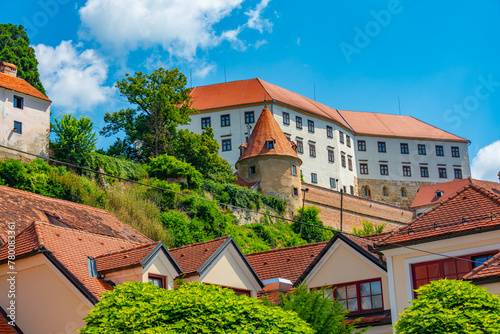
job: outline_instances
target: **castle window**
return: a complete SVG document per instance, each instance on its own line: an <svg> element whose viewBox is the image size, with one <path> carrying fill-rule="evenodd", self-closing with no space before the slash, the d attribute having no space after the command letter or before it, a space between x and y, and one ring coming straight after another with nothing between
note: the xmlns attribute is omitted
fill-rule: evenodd
<svg viewBox="0 0 500 334"><path fill-rule="evenodd" d="M221 115L221 127L230 126L230 115L228 114L224 114L226 115Z"/></svg>
<svg viewBox="0 0 500 334"><path fill-rule="evenodd" d="M333 163L334 161L334 150L329 148L328 151L328 161Z"/></svg>
<svg viewBox="0 0 500 334"><path fill-rule="evenodd" d="M425 177L425 178L429 177L428 167L420 167L421 177Z"/></svg>
<svg viewBox="0 0 500 334"><path fill-rule="evenodd" d="M407 143L401 143L400 146L401 150L401 154L409 154L409 148Z"/></svg>
<svg viewBox="0 0 500 334"><path fill-rule="evenodd" d="M368 164L366 163L360 163L360 174L368 174Z"/></svg>
<svg viewBox="0 0 500 334"><path fill-rule="evenodd" d="M203 117L205 118L201 118L201 128L204 129L207 127L211 127L211 118L209 117Z"/></svg>
<svg viewBox="0 0 500 334"><path fill-rule="evenodd" d="M404 188L401 188L401 197L407 197L407 192L406 188L402 187Z"/></svg>
<svg viewBox="0 0 500 334"><path fill-rule="evenodd" d="M14 127L13 132L15 133L22 134L22 122L14 121Z"/></svg>
<svg viewBox="0 0 500 334"><path fill-rule="evenodd" d="M298 116L296 116L296 128L298 129L302 129L302 118Z"/></svg>
<svg viewBox="0 0 500 334"><path fill-rule="evenodd" d="M292 165L292 173L293 175L297 175L297 166L296 165Z"/></svg>
<svg viewBox="0 0 500 334"><path fill-rule="evenodd" d="M317 183L317 174L315 173L311 173L311 182L313 183Z"/></svg>
<svg viewBox="0 0 500 334"><path fill-rule="evenodd" d="M446 168L438 168L439 179L440 178L447 178L447 173Z"/></svg>
<svg viewBox="0 0 500 334"><path fill-rule="evenodd" d="M250 166L249 169L249 175L253 175L256 174L256 167L254 166Z"/></svg>
<svg viewBox="0 0 500 334"><path fill-rule="evenodd" d="M14 96L14 98L13 102L14 108L24 109L23 108L23 102L24 102L22 97Z"/></svg>
<svg viewBox="0 0 500 334"><path fill-rule="evenodd" d="M288 125L290 124L290 116L288 112L283 112L283 124Z"/></svg>
<svg viewBox="0 0 500 334"><path fill-rule="evenodd" d="M327 126L326 128L327 132L327 137L329 138L333 138L333 128L331 126Z"/></svg>
<svg viewBox="0 0 500 334"><path fill-rule="evenodd" d="M297 153L303 153L303 144L302 140L297 139Z"/></svg>
<svg viewBox="0 0 500 334"><path fill-rule="evenodd" d="M383 190L383 196L386 196L384 197L388 196L388 189L385 185L382 190Z"/></svg>
<svg viewBox="0 0 500 334"><path fill-rule="evenodd" d="M293 188L293 196L298 196L298 188Z"/></svg>
<svg viewBox="0 0 500 334"><path fill-rule="evenodd" d="M443 146L439 145L436 145L436 156L444 156L444 151Z"/></svg>
<svg viewBox="0 0 500 334"><path fill-rule="evenodd" d="M341 131L339 131L339 139L340 143L344 144L344 133Z"/></svg>
<svg viewBox="0 0 500 334"><path fill-rule="evenodd" d="M348 156L348 168L351 172L353 170L352 157L350 156Z"/></svg>
<svg viewBox="0 0 500 334"><path fill-rule="evenodd" d="M334 178L330 178L330 187L335 188L336 186L336 180Z"/></svg>
<svg viewBox="0 0 500 334"><path fill-rule="evenodd" d="M315 144L309 143L309 152L311 157L316 157L316 155Z"/></svg>
<svg viewBox="0 0 500 334"><path fill-rule="evenodd" d="M379 141L378 144L378 152L385 153L386 153L386 143L384 142Z"/></svg>
<svg viewBox="0 0 500 334"><path fill-rule="evenodd" d="M455 169L454 170L455 179L462 179L462 170L459 168Z"/></svg>
<svg viewBox="0 0 500 334"><path fill-rule="evenodd" d="M365 197L369 197L371 196L371 192L369 188L369 186L363 186L362 188L362 192L363 192Z"/></svg>
<svg viewBox="0 0 500 334"><path fill-rule="evenodd" d="M460 157L459 147L451 147L452 157Z"/></svg>
<svg viewBox="0 0 500 334"><path fill-rule="evenodd" d="M411 167L409 166L402 166L403 170L403 176L407 177L411 177Z"/></svg>
<svg viewBox="0 0 500 334"><path fill-rule="evenodd" d="M270 140L266 142L267 144L268 149L274 149L275 147L274 141Z"/></svg>
<svg viewBox="0 0 500 334"><path fill-rule="evenodd" d="M341 153L341 164L344 169L346 166L346 158L345 153Z"/></svg>
<svg viewBox="0 0 500 334"><path fill-rule="evenodd" d="M426 155L426 149L425 144L419 144L418 147L418 154L421 155Z"/></svg>
<svg viewBox="0 0 500 334"><path fill-rule="evenodd" d="M366 141L364 140L358 140L358 151L366 151Z"/></svg>
<svg viewBox="0 0 500 334"><path fill-rule="evenodd" d="M245 124L255 123L253 122L255 122L254 117L254 112L252 111L247 111L249 112L245 112Z"/></svg>
<svg viewBox="0 0 500 334"><path fill-rule="evenodd" d="M346 145L349 147L351 147L351 137L348 135L346 135Z"/></svg>
<svg viewBox="0 0 500 334"><path fill-rule="evenodd" d="M351 184L350 189L350 194L353 195L354 195L354 188Z"/></svg>
<svg viewBox="0 0 500 334"><path fill-rule="evenodd" d="M315 129L314 131L314 121L310 120L308 120L308 131L314 133Z"/></svg>
<svg viewBox="0 0 500 334"><path fill-rule="evenodd" d="M384 164L381 164L380 167L380 174L383 175L389 175L388 169L388 165Z"/></svg>
<svg viewBox="0 0 500 334"><path fill-rule="evenodd" d="M231 151L231 139L225 139L227 140L222 140L222 151Z"/></svg>

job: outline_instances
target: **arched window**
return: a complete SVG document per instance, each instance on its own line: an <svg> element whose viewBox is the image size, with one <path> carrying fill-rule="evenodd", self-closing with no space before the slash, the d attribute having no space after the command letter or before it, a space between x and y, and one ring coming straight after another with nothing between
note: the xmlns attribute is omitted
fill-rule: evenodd
<svg viewBox="0 0 500 334"><path fill-rule="evenodd" d="M401 197L407 197L407 192L406 188L402 187L404 188L401 188Z"/></svg>
<svg viewBox="0 0 500 334"><path fill-rule="evenodd" d="M371 196L371 192L369 186L363 186L362 189L363 194L364 192L364 196L369 197Z"/></svg>
<svg viewBox="0 0 500 334"><path fill-rule="evenodd" d="M387 186L384 186L382 190L383 190L383 196L389 196L389 191Z"/></svg>

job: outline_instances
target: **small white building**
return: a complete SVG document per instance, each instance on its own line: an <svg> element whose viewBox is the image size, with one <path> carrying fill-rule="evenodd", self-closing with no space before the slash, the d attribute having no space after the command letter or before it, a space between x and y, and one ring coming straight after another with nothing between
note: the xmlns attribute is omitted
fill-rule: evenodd
<svg viewBox="0 0 500 334"><path fill-rule="evenodd" d="M304 181L326 188L366 197L379 201L404 207L409 207L420 186L432 183L444 182L459 178L471 177L468 150L469 141L442 130L409 116L339 110L322 104L298 94L259 79L251 79L192 88L192 107L198 109L199 113L191 115L192 121L186 128L199 134L207 126L212 127L221 148L219 155L230 162L233 168L240 155L239 146L245 142L261 111L266 104L288 139L297 145L297 154L303 163L301 167Z"/></svg>
<svg viewBox="0 0 500 334"><path fill-rule="evenodd" d="M0 64L0 145L43 156L48 158L49 150L50 122L50 107L51 101L43 94L23 79L17 77L17 66L2 61ZM0 158L14 158L33 159L33 157L24 155L7 149L0 148Z"/></svg>

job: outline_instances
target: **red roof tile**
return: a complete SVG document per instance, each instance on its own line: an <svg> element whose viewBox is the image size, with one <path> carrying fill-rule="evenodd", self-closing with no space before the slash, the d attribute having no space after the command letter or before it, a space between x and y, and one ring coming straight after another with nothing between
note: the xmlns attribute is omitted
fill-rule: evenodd
<svg viewBox="0 0 500 334"><path fill-rule="evenodd" d="M364 316L360 316L358 317L362 319L357 323L357 326L364 325L376 325L391 324L392 320L391 319L391 313L389 312L390 313L380 315L370 316L371 315ZM345 321L346 323L350 323L354 322L357 318L353 318Z"/></svg>
<svg viewBox="0 0 500 334"><path fill-rule="evenodd" d="M115 271L120 269L131 268L135 267L140 266L141 262L156 246L160 242L154 242L154 243L142 245L143 244L124 250L117 250L113 252L95 257L97 271L101 274L108 272Z"/></svg>
<svg viewBox="0 0 500 334"><path fill-rule="evenodd" d="M49 223L53 223L47 214L53 216L53 222L61 225L68 226L94 233L106 235L149 244L151 240L118 219L107 211L68 201L47 197L16 189L3 186L0 186L0 236L5 242L8 228L7 224L11 222L15 223L17 233L26 228L34 221L39 221Z"/></svg>
<svg viewBox="0 0 500 334"><path fill-rule="evenodd" d="M489 260L485 262L481 265L472 270L471 272L463 276L463 280L480 280L487 279L500 278L500 253L497 253Z"/></svg>
<svg viewBox="0 0 500 334"><path fill-rule="evenodd" d="M15 327L10 325L9 323L10 319L8 319L4 316L6 316L5 312L1 307L0 310L0 333L3 334L16 334L20 333L15 329Z"/></svg>
<svg viewBox="0 0 500 334"><path fill-rule="evenodd" d="M253 182L248 182L243 179L237 174L236 173L237 179L234 183L234 184L245 187L252 189L258 182L259 181Z"/></svg>
<svg viewBox="0 0 500 334"><path fill-rule="evenodd" d="M500 183L478 180L470 178L464 179L456 179L452 181L428 185L420 187L414 200L411 206L412 208L426 206L436 204L444 201L463 189L466 185L474 184L486 189L500 196ZM442 196L438 198L435 193L439 190L443 192Z"/></svg>
<svg viewBox="0 0 500 334"><path fill-rule="evenodd" d="M281 129L271 113L267 107L265 107L262 112L248 140L247 146L244 150L237 163L245 159L258 156L288 156L296 158L300 161L300 159ZM267 141L274 141L274 148L268 148Z"/></svg>
<svg viewBox="0 0 500 334"><path fill-rule="evenodd" d="M52 101L30 84L24 80L20 78L14 77L0 72L0 87L17 92L32 96L46 101L50 102Z"/></svg>
<svg viewBox="0 0 500 334"><path fill-rule="evenodd" d="M199 243L189 245L171 249L168 250L185 275L189 275L197 273L202 266L224 243L229 237L224 237L218 238L210 241Z"/></svg>
<svg viewBox="0 0 500 334"><path fill-rule="evenodd" d="M286 248L277 249L249 254L245 255L248 261L262 280L266 280L278 278L288 279L294 284L297 280L317 256L328 242L319 242L321 243L310 244Z"/></svg>
<svg viewBox="0 0 500 334"><path fill-rule="evenodd" d="M108 283L101 279L96 278L89 276L88 257L95 257L105 253L139 246L139 243L133 242L120 238L116 238L87 232L70 228L61 227L39 222L34 222L16 237L16 257L20 258L36 252L47 250L71 273L75 276L82 285L96 298L103 292L112 288ZM0 262L7 260L7 243L0 247Z"/></svg>
<svg viewBox="0 0 500 334"><path fill-rule="evenodd" d="M426 212L412 221L408 224L391 232L381 241L377 243L377 247L388 247L403 243L412 242L425 242L425 240L430 238L439 237L489 228L500 228L500 197L493 193L485 189L475 185L468 185L461 191L450 197L439 205Z"/></svg>

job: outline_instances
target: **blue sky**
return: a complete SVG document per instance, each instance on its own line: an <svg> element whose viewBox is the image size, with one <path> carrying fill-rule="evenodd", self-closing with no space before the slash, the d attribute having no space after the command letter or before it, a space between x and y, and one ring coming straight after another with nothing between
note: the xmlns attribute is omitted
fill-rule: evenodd
<svg viewBox="0 0 500 334"><path fill-rule="evenodd" d="M352 1L216 0L144 0L140 1L126 0L27 0L4 3L0 15L0 22L26 25L37 56L42 80L53 103L53 114L70 113L83 114L94 118L97 129L103 127L103 114L126 107L124 100L112 86L126 74L138 71L149 72L161 66L168 68L179 67L188 77L191 69L193 86L223 82L225 69L227 81L258 77L339 109L393 113L398 113L398 96L400 100L402 114L410 115L472 141L469 149L474 177L496 181L500 168L500 2L493 0L476 1L432 1L428 0ZM101 139L100 146L107 147L113 139Z"/></svg>

